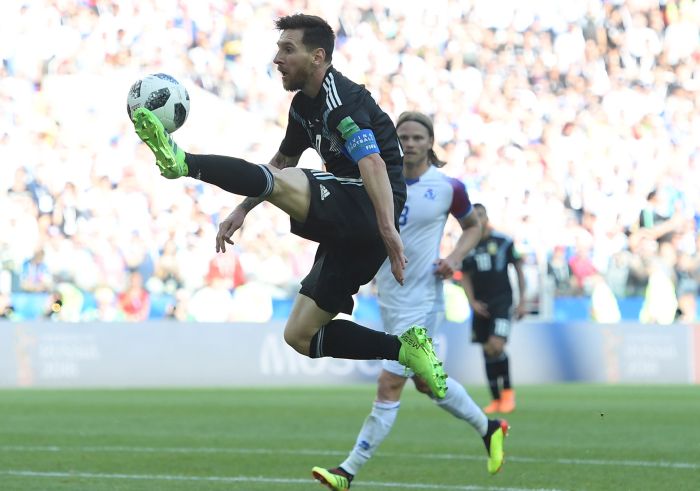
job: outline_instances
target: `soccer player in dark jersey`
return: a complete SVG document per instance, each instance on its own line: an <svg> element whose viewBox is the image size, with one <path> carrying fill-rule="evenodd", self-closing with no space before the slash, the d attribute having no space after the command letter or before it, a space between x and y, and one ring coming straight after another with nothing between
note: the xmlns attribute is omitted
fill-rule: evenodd
<svg viewBox="0 0 700 491"><path fill-rule="evenodd" d="M269 165L257 165L235 157L189 154L178 147L152 112L141 107L132 113L136 133L153 152L162 175L167 178L192 177L218 186L227 191L248 197L220 225L215 248L223 252L251 209L265 199L290 215L292 233L319 243L313 268L303 280L284 331L284 340L298 352L311 358L380 359L397 360L423 377L436 397L443 398L446 392L446 376L423 327L413 326L400 336L381 333L347 320L334 319L339 312L352 313L352 295L372 279L388 254L392 273L397 282L402 283L406 260L398 230L398 219L406 197L406 188L402 173L402 151L392 121L373 100L368 90L345 77L331 65L335 36L331 27L320 17L302 14L278 18L275 25L280 32L274 63L281 74L283 87L296 93L291 104L286 135ZM314 148L324 162L327 172L295 167L306 148Z"/></svg>
<svg viewBox="0 0 700 491"><path fill-rule="evenodd" d="M465 259L462 266L462 284L472 310L472 340L481 344L483 348L485 369L493 401L483 409L486 414L512 412L515 408L515 396L510 377L509 360L504 348L511 330L512 318L520 319L525 315L524 302L525 281L520 257L514 246L512 238L495 231L489 223L485 207L481 204L474 204L474 208L482 223L482 238L478 244ZM509 263L513 265L517 276L519 301L513 314L513 293L508 270Z"/></svg>

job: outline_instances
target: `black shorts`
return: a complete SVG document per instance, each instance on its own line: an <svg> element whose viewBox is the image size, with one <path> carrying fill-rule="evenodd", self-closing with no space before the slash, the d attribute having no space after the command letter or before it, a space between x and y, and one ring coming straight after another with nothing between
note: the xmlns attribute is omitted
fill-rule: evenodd
<svg viewBox="0 0 700 491"><path fill-rule="evenodd" d="M472 321L472 342L482 344L486 342L490 336L495 335L507 339L510 334L512 325L511 323L513 306L511 297L493 302L488 302L488 310L490 314L490 318L485 318L474 314Z"/></svg>
<svg viewBox="0 0 700 491"><path fill-rule="evenodd" d="M299 236L319 243L312 269L302 281L300 293L312 298L321 309L331 313L343 312L351 315L354 304L352 297L361 286L371 281L387 256L386 248L379 233L374 208L366 190L359 179L337 178L330 173L308 169L301 169L306 173L311 188L311 203L306 221L302 223L291 218L291 232ZM403 199L395 197L395 218L396 224L403 207Z"/></svg>

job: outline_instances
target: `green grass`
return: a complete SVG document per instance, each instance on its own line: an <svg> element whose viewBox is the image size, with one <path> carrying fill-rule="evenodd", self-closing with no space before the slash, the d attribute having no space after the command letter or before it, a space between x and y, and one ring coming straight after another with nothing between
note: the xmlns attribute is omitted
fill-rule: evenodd
<svg viewBox="0 0 700 491"><path fill-rule="evenodd" d="M0 490L12 490L292 490L324 489L311 481L309 470L313 465L332 466L340 462L351 447L375 394L372 386L336 388L162 390L0 390ZM513 428L506 444L507 462L502 472L494 477L487 476L483 443L474 431L413 391L407 390L394 431L358 477L352 489L364 490L409 489L438 490L519 490L542 489L573 490L700 490L700 388L693 386L601 386L571 385L518 387L518 410L508 418ZM484 404L488 396L482 387L470 389L474 399Z"/></svg>

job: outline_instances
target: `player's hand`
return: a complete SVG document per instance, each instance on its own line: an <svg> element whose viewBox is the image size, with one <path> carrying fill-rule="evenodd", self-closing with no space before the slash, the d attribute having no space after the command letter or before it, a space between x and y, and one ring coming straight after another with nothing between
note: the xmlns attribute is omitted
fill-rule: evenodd
<svg viewBox="0 0 700 491"><path fill-rule="evenodd" d="M518 321L527 315L527 309L523 303L521 303L517 305L515 312L515 316Z"/></svg>
<svg viewBox="0 0 700 491"><path fill-rule="evenodd" d="M408 261L404 254L404 250L402 241L398 232L395 228L391 227L386 233L382 233L382 238L386 247L391 266L392 273L398 283L402 285L404 284L404 274L405 266Z"/></svg>
<svg viewBox="0 0 700 491"><path fill-rule="evenodd" d="M234 233L242 227L246 215L245 211L239 208L235 208L229 215L219 226L216 238L216 252L226 253L226 243L233 245L235 243L230 239Z"/></svg>
<svg viewBox="0 0 700 491"><path fill-rule="evenodd" d="M443 279L450 279L459 268L461 264L451 261L449 257L447 258L441 258L437 260L434 264L435 264L434 274L439 277Z"/></svg>
<svg viewBox="0 0 700 491"><path fill-rule="evenodd" d="M475 300L470 305L474 314L484 318L490 318L490 313L489 313L487 304L481 301Z"/></svg>

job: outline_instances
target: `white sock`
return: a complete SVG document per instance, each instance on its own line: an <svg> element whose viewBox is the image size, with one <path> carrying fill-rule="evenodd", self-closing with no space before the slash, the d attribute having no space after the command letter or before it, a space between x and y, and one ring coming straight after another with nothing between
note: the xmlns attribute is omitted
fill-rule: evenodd
<svg viewBox="0 0 700 491"><path fill-rule="evenodd" d="M456 417L469 423L482 437L486 435L488 427L488 418L485 414L469 395L464 387L458 382L449 376L446 381L448 389L446 393L446 397L442 399L434 399L437 405Z"/></svg>
<svg viewBox="0 0 700 491"><path fill-rule="evenodd" d="M351 474L355 475L361 468L372 456L377 448L390 432L396 419L400 405L400 401L375 401L371 411L365 420L357 438L355 446L345 461L340 464L343 469Z"/></svg>

